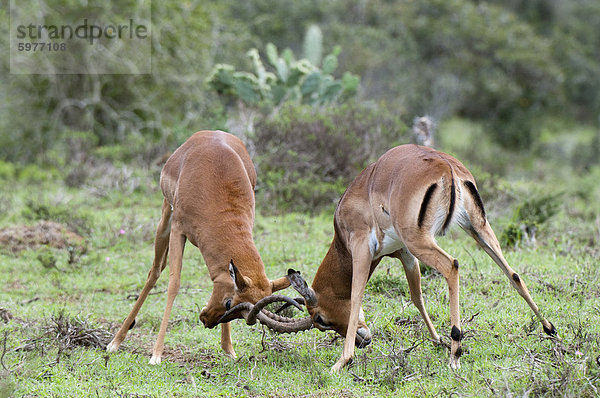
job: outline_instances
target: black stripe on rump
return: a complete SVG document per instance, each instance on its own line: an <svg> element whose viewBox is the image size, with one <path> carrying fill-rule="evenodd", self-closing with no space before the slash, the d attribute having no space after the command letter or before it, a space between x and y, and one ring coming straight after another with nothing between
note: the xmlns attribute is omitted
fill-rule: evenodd
<svg viewBox="0 0 600 398"><path fill-rule="evenodd" d="M471 195L475 202L476 206L480 209L482 217L485 219L486 218L486 214L482 200L473 182L469 181L464 181L464 184L469 191Z"/></svg>
<svg viewBox="0 0 600 398"><path fill-rule="evenodd" d="M442 230L442 231L446 231L451 221L454 210L456 197L455 186L453 175L451 170L451 184L450 201L448 213L447 217L443 225Z"/></svg>
<svg viewBox="0 0 600 398"><path fill-rule="evenodd" d="M427 190L424 196L421 206L418 218L418 227L421 228L425 217L427 208L430 201L434 192L437 187L437 183L433 183Z"/></svg>

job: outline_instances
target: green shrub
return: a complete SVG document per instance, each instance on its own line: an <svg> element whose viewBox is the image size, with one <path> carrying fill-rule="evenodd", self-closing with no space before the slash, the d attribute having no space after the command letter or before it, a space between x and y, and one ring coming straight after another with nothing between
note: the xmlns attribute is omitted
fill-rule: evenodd
<svg viewBox="0 0 600 398"><path fill-rule="evenodd" d="M0 180L13 180L16 176L16 168L14 164L0 160Z"/></svg>
<svg viewBox="0 0 600 398"><path fill-rule="evenodd" d="M215 98L201 83L225 48L230 62L237 62L244 49L248 48L246 29L242 24L232 23L224 16L221 5L210 2L201 4L163 2L152 4L151 22L152 26L152 74L61 74L13 75L0 81L0 143L0 159L22 162L44 161L47 153L59 144L65 130L88 131L96 135L99 145L112 145L124 143L131 136L143 137L147 141L158 141L164 145L172 128L176 126L190 130L201 127L222 127L216 119L223 112L215 112ZM63 22L80 19L84 14L99 21L114 21L116 17L127 15L143 18L147 6L145 2L121 2L118 6L108 3L96 3L91 5L56 3L54 7L36 8L29 3L18 5L23 13L34 13L40 18L58 18ZM2 7L0 22L8 34L9 13ZM78 66L94 72L95 62L91 59ZM9 41L0 41L0 49L7 54ZM0 68L4 75L8 75L8 63L3 63ZM78 62L66 56L65 62Z"/></svg>
<svg viewBox="0 0 600 398"><path fill-rule="evenodd" d="M514 247L524 241L530 244L536 244L536 234L540 227L541 227L557 213L560 207L561 203L562 194L549 194L541 196L534 196L523 201L514 211L512 221L506 226L501 235L500 240L505 246Z"/></svg>
<svg viewBox="0 0 600 398"><path fill-rule="evenodd" d="M44 168L39 166L35 164L29 164L19 171L19 180L29 183L41 183L49 181L56 177L56 171L51 168Z"/></svg>
<svg viewBox="0 0 600 398"><path fill-rule="evenodd" d="M375 160L390 148L402 142L408 142L406 126L397 115L388 112L385 108L352 102L347 104L317 108L306 105L285 105L275 114L258 122L255 131L254 143L257 154L256 159L259 176L259 194L264 201L266 206L272 210L292 210L317 212L336 203L344 189L366 165Z"/></svg>

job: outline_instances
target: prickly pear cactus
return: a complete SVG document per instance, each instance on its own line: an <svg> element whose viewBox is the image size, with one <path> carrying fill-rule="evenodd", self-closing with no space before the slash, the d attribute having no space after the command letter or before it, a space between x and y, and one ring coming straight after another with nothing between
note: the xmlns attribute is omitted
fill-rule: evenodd
<svg viewBox="0 0 600 398"><path fill-rule="evenodd" d="M324 105L355 94L360 84L360 77L349 72L345 72L342 79L336 79L333 75L338 66L338 56L342 49L336 46L332 52L324 57L320 66L322 36L318 27L310 27L305 38L305 54L310 58L304 58L297 60L291 50L285 49L280 55L275 45L268 43L265 50L266 59L272 71L268 71L263 62L257 49L253 48L247 54L253 65L254 72L238 72L233 66L225 64L219 64L215 66L206 81L218 94L242 101L248 105L256 105L260 103L275 106L283 102L290 101L314 105Z"/></svg>

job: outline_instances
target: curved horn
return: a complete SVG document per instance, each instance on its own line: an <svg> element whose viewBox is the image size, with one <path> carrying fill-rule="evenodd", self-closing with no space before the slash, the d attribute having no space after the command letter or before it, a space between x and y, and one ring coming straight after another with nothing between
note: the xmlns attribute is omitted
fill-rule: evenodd
<svg viewBox="0 0 600 398"><path fill-rule="evenodd" d="M244 302L236 305L226 312L216 323L224 323L229 322L235 319L245 318L248 325L255 324L257 319L262 324L274 331L280 333L293 333L311 329L314 325L310 316L302 318L290 318L281 316L264 309L265 306L273 302L284 301L286 306L292 305L302 310L299 303L297 301L286 296L276 295L272 295L262 299L254 305L248 302Z"/></svg>
<svg viewBox="0 0 600 398"><path fill-rule="evenodd" d="M302 307L294 300L286 296L280 295L272 295L264 298L258 301L250 311L246 317L246 321L249 326L255 324L257 315L261 312L265 306L271 303L283 301L290 305L294 305L294 306L302 311Z"/></svg>
<svg viewBox="0 0 600 398"><path fill-rule="evenodd" d="M312 328L313 326L312 318L310 316L303 318L293 319L292 318L293 322L281 322L269 317L263 312L258 312L258 320L263 324L274 331L280 333L293 333L308 330Z"/></svg>
<svg viewBox="0 0 600 398"><path fill-rule="evenodd" d="M291 318L280 315L276 312L274 313L269 311L265 309L264 308L261 312L273 320L285 323L292 323L297 321L299 319L295 318ZM285 304L284 306L289 306L289 304Z"/></svg>
<svg viewBox="0 0 600 398"><path fill-rule="evenodd" d="M248 302L244 302L236 305L224 313L216 323L224 323L229 322L235 319L243 318L246 319L247 324L252 325L256 323L257 314L263 311L268 312L270 317L280 322L288 322L293 321L293 318L288 318L277 316L274 318L275 314L273 314L268 311L264 310L264 307L269 304L275 302L286 302L285 306L293 305L302 311L302 307L295 300L283 295L271 295L260 300L254 305ZM283 319L288 319L291 321L286 321Z"/></svg>
<svg viewBox="0 0 600 398"><path fill-rule="evenodd" d="M235 319L244 318L244 314L241 312L247 312L253 310L253 305L248 302L243 302L231 308L222 315L217 322L217 324L230 322Z"/></svg>
<svg viewBox="0 0 600 398"><path fill-rule="evenodd" d="M287 276L291 284L298 293L304 297L306 305L313 307L317 305L317 298L315 293L313 289L309 287L306 282L301 276L300 272L294 270L290 268Z"/></svg>
<svg viewBox="0 0 600 398"><path fill-rule="evenodd" d="M275 314L279 314L282 311L290 307L292 305L288 303L285 304L280 307L280 308L275 311ZM293 299L299 304L302 305L306 305L305 302L304 298L300 297L297 297Z"/></svg>

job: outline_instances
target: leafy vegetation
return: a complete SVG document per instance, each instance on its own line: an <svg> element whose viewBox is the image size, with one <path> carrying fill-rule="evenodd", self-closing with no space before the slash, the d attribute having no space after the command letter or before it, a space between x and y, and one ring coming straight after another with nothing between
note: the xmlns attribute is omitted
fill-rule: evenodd
<svg viewBox="0 0 600 398"><path fill-rule="evenodd" d="M347 186L357 173L377 158L389 148L389 143L395 145L408 140L408 133L405 125L397 115L373 104L360 103L350 102L316 109L307 105L301 106L290 104L283 105L276 114L262 120L257 124L253 142L262 152L255 157L258 173L262 176L257 193L264 204L264 210L279 211L292 210L319 213L323 208L332 209Z"/></svg>

